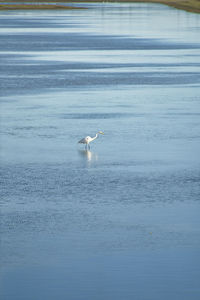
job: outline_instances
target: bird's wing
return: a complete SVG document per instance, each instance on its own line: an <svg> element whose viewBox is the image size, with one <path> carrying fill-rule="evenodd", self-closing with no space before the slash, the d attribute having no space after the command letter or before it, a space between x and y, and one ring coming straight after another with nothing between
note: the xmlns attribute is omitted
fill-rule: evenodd
<svg viewBox="0 0 200 300"><path fill-rule="evenodd" d="M81 139L78 143L82 143L85 144L86 143L86 139L85 138Z"/></svg>

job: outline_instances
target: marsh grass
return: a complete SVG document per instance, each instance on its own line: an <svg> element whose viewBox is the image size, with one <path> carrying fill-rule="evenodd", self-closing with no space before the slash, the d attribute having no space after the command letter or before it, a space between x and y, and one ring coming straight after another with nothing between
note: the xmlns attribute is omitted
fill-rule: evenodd
<svg viewBox="0 0 200 300"><path fill-rule="evenodd" d="M62 5L62 3L84 3L91 2L89 3L101 2L105 2L102 0L95 0L89 1L77 0L79 1L74 0L70 1L71 0L62 0L56 1L56 5L54 0L43 0L40 4L38 1L34 0L31 1L31 4L27 4L27 2L23 2L21 5L22 1L18 0L12 1L14 0L10 0L4 1L0 0L0 10L4 10L11 9L15 10L18 9L84 9L83 7L79 7L73 6ZM114 0L109 0L106 2L123 2L125 3L130 2L135 3L133 2L140 3L157 3L167 5L175 8L184 10L189 12L200 13L200 0L122 0L118 1ZM45 4L46 1L49 4ZM10 2L13 4L8 4Z"/></svg>

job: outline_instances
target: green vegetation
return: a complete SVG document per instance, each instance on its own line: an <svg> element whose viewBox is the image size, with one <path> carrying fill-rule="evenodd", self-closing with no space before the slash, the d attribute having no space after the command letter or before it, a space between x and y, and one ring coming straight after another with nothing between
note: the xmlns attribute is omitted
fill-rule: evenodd
<svg viewBox="0 0 200 300"><path fill-rule="evenodd" d="M0 0L0 10L3 9L83 9L82 7L70 6L62 5L62 3L76 3L83 2L81 3L88 2L103 2L103 0L96 0L90 1L78 0L80 1L75 0L69 1L71 0L57 0L59 1L51 0L41 0L41 3L35 0L30 0L31 4L27 4L28 1L12 0L8 0L6 1ZM163 4L191 12L200 13L200 0L120 0L109 0L106 2L133 2L158 3ZM3 4L3 2L11 2L11 4ZM46 1L49 4L45 4ZM21 4L22 1L24 3L22 4ZM18 2L20 2L20 3L19 5Z"/></svg>

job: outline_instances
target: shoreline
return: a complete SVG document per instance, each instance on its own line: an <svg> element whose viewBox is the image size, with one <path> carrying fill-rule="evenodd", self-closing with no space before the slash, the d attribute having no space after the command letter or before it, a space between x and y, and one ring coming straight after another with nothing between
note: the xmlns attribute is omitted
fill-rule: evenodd
<svg viewBox="0 0 200 300"><path fill-rule="evenodd" d="M60 4L43 4L45 3L37 4L25 4L27 3L21 4L10 4L12 5L6 4L1 4L1 1L0 4L0 11L3 10L50 10L48 9L52 10L56 9L57 10L61 9L63 10L84 9L88 9L84 7L79 7L63 5L59 3Z"/></svg>
<svg viewBox="0 0 200 300"><path fill-rule="evenodd" d="M81 3L100 3L105 1L101 1L103 0L85 1L82 0L78 1L60 0L56 2L52 0L48 1L48 0L41 1L41 5L38 1L31 1L30 0L31 4L27 4L25 1L22 5L20 0L14 0L16 1L8 0L8 1L0 1L0 10L22 10L26 9L27 10L32 9L36 10L37 9L87 9L86 7L72 6L62 5L62 3L74 3L72 4ZM105 2L111 3L153 3L162 4L178 9L184 10L188 12L196 13L200 13L200 0L145 0L123 0L119 1L109 0ZM4 5L4 2L8 3ZM13 4L9 4L10 1ZM48 4L45 4L46 1ZM50 4L51 2L54 4ZM17 3L20 2L20 4ZM36 4L33 3L36 2Z"/></svg>

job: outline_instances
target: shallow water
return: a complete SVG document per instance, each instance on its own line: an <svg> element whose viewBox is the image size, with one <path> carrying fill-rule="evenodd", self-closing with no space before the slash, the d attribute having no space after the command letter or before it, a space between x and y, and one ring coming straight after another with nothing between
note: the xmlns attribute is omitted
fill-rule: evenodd
<svg viewBox="0 0 200 300"><path fill-rule="evenodd" d="M200 15L179 11L162 5L144 4L86 4L91 9L76 11L21 11L0 13L0 41L1 143L1 294L3 300L83 299L100 300L114 299L169 300L199 299L199 252L200 248L199 225L200 136L199 132L200 118L199 102L200 86ZM91 151L85 151L83 146L76 142L87 135L93 136L99 129L106 133L91 144Z"/></svg>

